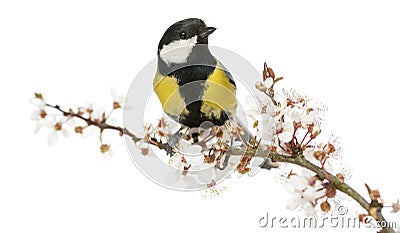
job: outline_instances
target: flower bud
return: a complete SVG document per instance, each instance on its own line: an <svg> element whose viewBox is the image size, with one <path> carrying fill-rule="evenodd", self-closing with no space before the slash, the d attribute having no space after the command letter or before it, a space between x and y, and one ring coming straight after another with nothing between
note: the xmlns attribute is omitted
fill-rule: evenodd
<svg viewBox="0 0 400 233"><path fill-rule="evenodd" d="M47 116L47 112L46 114L45 110L41 109L43 110L40 110L40 114L39 114L42 119L43 119Z"/></svg>
<svg viewBox="0 0 400 233"><path fill-rule="evenodd" d="M313 139L317 137L321 132L321 130L319 126L310 125L308 129L309 131L310 134L311 132L311 138Z"/></svg>
<svg viewBox="0 0 400 233"><path fill-rule="evenodd" d="M83 132L83 127L81 126L76 126L74 129L75 133L82 134Z"/></svg>
<svg viewBox="0 0 400 233"><path fill-rule="evenodd" d="M322 151L316 151L313 153L313 157L319 161L323 161L321 160L325 159L326 155L326 153Z"/></svg>
<svg viewBox="0 0 400 233"><path fill-rule="evenodd" d="M259 81L257 81L255 85L256 89L262 92L268 91L267 90L267 89L264 84L263 82Z"/></svg>
<svg viewBox="0 0 400 233"><path fill-rule="evenodd" d="M61 122L57 122L54 126L54 128L56 131L60 131L62 128L62 123Z"/></svg>
<svg viewBox="0 0 400 233"><path fill-rule="evenodd" d="M324 151L328 154L330 154L336 151L335 146L330 143L328 143L328 144L324 146Z"/></svg>
<svg viewBox="0 0 400 233"><path fill-rule="evenodd" d="M109 151L110 149L110 145L106 144L102 144L100 147L100 149L101 153L105 153Z"/></svg>
<svg viewBox="0 0 400 233"><path fill-rule="evenodd" d="M328 201L325 201L321 203L320 206L321 210L325 212L326 212L330 211L331 207L331 206Z"/></svg>
<svg viewBox="0 0 400 233"><path fill-rule="evenodd" d="M343 182L344 182L345 179L342 173L338 173L337 175L336 173L336 177Z"/></svg>

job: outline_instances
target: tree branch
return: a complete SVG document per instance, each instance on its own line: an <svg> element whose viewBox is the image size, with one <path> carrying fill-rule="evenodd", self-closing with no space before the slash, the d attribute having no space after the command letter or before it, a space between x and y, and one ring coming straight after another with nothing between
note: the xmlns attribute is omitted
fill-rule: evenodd
<svg viewBox="0 0 400 233"><path fill-rule="evenodd" d="M111 125L107 123L105 118L99 121L95 121L89 118L90 117L85 117L80 114L76 113L74 113L71 109L68 111L63 110L59 105L56 105L46 104L46 106L57 110L67 117L75 117L80 119L86 122L88 126L95 126L99 128L101 132L107 129L119 131L120 136L125 135L131 137L134 142L138 142L142 138L139 138L134 134L128 130L128 129L117 126Z"/></svg>
<svg viewBox="0 0 400 233"><path fill-rule="evenodd" d="M346 194L356 201L377 221L382 222L387 222L381 212L383 205L374 201L369 202L365 199L355 190L350 186L342 181L337 177L328 172L324 169L308 161L303 155L299 154L288 156L273 152L266 152L254 149L254 150L230 148L229 155L243 155L255 157L268 157L274 162L279 162L295 164L314 172L321 180L326 179L338 190ZM75 113L71 110L67 111L61 109L59 105L46 104L46 106L57 110L67 117L75 117L85 121L88 125L92 125L99 128L101 132L106 129L118 131L120 136L125 135L129 137L135 142L137 142L144 139L138 137L127 129L119 126L116 126L106 123L106 117L99 121L92 120L90 117L85 117L80 114ZM151 139L145 141L165 151L167 144L165 143L160 143ZM395 233L395 231L388 227L383 227L381 233ZM266 164L261 168L268 168Z"/></svg>
<svg viewBox="0 0 400 233"><path fill-rule="evenodd" d="M316 173L317 176L321 179L325 179L330 180L331 184L333 184L335 188L346 194L356 201L377 221L381 222L387 222L381 212L383 206L382 204L374 203L372 200L370 204L355 190L350 186L342 181L337 177L328 172L307 160L303 155L289 156L282 155L277 153L271 153L267 156L274 162L282 162L294 164L300 166ZM387 226L382 229L382 233L395 233L395 231Z"/></svg>

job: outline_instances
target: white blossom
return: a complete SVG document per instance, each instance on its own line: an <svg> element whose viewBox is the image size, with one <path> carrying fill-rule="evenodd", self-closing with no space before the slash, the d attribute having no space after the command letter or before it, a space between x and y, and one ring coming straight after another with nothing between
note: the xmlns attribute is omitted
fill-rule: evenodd
<svg viewBox="0 0 400 233"><path fill-rule="evenodd" d="M59 134L64 135L62 136L67 137L70 135L68 131L62 127L62 123L60 122L58 122L54 124L49 128L51 129L49 134L48 137L47 142L50 147L51 145L51 147L56 145L58 141Z"/></svg>
<svg viewBox="0 0 400 233"><path fill-rule="evenodd" d="M245 110L246 115L248 115L251 119L255 120L259 120L261 118L261 114L262 108L257 102L259 101L252 96L247 96L246 98L246 102L249 108L246 112Z"/></svg>
<svg viewBox="0 0 400 233"><path fill-rule="evenodd" d="M262 121L260 125L259 123L260 129L262 126L262 130L258 130L256 133L256 135L257 137L262 139L261 143L263 144L267 144L272 143L276 135L276 121L274 117L266 114L263 114L262 117Z"/></svg>
<svg viewBox="0 0 400 233"><path fill-rule="evenodd" d="M292 140L294 131L294 127L292 122L283 122L279 127L277 130L278 132L278 138L283 142L289 142Z"/></svg>
<svg viewBox="0 0 400 233"><path fill-rule="evenodd" d="M303 124L316 124L317 122L317 112L314 110L309 110L311 111L307 111L303 113L300 119L300 122Z"/></svg>
<svg viewBox="0 0 400 233"><path fill-rule="evenodd" d="M124 106L126 99L126 95L119 95L116 89L117 88L112 87L111 90L111 94L114 101L114 103L118 103L118 104L120 108L124 108ZM115 104L114 105L116 108Z"/></svg>
<svg viewBox="0 0 400 233"><path fill-rule="evenodd" d="M314 177L309 171L303 170L302 175L293 174L289 177L287 182L284 186L285 188L291 195L287 202L287 209L294 210L300 207L305 211L306 215L310 216L315 214L315 206L318 198L324 195L323 189L321 191L322 186L322 182Z"/></svg>
<svg viewBox="0 0 400 233"><path fill-rule="evenodd" d="M36 124L34 132L36 133L43 127L50 127L53 123L47 115L45 111L42 109L37 109L33 111L31 115L31 120L36 121Z"/></svg>
<svg viewBox="0 0 400 233"><path fill-rule="evenodd" d="M29 102L34 105L38 107L40 109L44 109L46 107L46 103L44 99L42 98L34 97L30 99Z"/></svg>

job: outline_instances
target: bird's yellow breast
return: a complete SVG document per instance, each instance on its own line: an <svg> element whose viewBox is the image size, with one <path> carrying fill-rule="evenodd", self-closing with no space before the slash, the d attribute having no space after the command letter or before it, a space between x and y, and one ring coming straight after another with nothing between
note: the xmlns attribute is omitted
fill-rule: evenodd
<svg viewBox="0 0 400 233"><path fill-rule="evenodd" d="M203 103L201 108L201 112L207 116L219 118L222 111L235 115L236 113L237 102L236 97L236 89L230 82L224 70L218 64L214 71L208 78L205 85L205 89L202 97Z"/></svg>
<svg viewBox="0 0 400 233"><path fill-rule="evenodd" d="M180 87L175 76L164 76L157 72L153 82L154 90L158 97L162 105L163 110L168 114L179 118L179 116L190 116L190 114L202 114L202 117L211 119L215 118L220 119L222 113L225 112L232 115L236 114L237 101L236 98L236 89L229 80L229 78L221 67L222 66L218 63L213 72L208 77L203 86L199 84L198 88L204 88L200 99L202 102L200 109L196 110L197 113L190 112L187 110L185 101L179 90Z"/></svg>
<svg viewBox="0 0 400 233"><path fill-rule="evenodd" d="M157 72L153 82L153 86L154 90L158 97L161 103L163 110L167 113L173 116L178 116L183 113L187 114L186 106L184 100L181 96L179 90L179 86L175 77L171 76L164 76Z"/></svg>

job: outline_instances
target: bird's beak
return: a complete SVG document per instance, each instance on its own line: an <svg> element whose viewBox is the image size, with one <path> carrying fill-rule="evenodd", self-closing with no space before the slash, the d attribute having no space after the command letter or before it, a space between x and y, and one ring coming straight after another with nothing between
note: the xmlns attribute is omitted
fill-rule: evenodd
<svg viewBox="0 0 400 233"><path fill-rule="evenodd" d="M215 31L217 29L214 27L207 27L203 28L200 32L199 35L200 38L205 38L207 37Z"/></svg>

